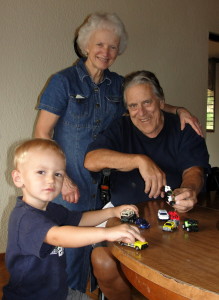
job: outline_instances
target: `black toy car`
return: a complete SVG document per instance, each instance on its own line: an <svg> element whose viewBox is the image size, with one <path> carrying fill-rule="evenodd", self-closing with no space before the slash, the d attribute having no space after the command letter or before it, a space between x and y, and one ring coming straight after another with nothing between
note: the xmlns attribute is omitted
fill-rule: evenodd
<svg viewBox="0 0 219 300"><path fill-rule="evenodd" d="M185 219L183 225L182 223L182 228L187 231L190 232L195 232L199 231L198 222L197 220L191 219Z"/></svg>

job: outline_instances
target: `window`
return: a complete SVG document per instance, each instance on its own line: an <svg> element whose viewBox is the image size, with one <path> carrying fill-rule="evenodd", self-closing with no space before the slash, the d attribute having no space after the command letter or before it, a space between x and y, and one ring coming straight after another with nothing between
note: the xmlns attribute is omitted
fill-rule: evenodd
<svg viewBox="0 0 219 300"><path fill-rule="evenodd" d="M214 130L214 124L215 118L214 113L215 109L214 92L213 90L208 89L207 94L207 109L206 126L206 130L209 132L213 132Z"/></svg>
<svg viewBox="0 0 219 300"><path fill-rule="evenodd" d="M216 64L219 63L218 52L219 39L219 35L214 33L209 33L209 50L208 71L208 83L207 98L207 102L206 123L206 131L209 132L214 132L215 128L215 103L216 97L215 92L216 72Z"/></svg>

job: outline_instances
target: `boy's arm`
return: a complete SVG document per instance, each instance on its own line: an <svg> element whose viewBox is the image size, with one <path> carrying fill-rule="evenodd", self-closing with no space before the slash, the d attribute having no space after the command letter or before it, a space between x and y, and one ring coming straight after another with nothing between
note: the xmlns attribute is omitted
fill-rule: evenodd
<svg viewBox="0 0 219 300"><path fill-rule="evenodd" d="M134 226L126 224L120 225L108 228L92 227L87 227L65 226L53 226L47 233L44 242L51 245L63 247L68 248L72 248L81 247L89 245L103 241L123 241L129 243L133 243L136 239L144 242L145 238L141 236L138 228Z"/></svg>
<svg viewBox="0 0 219 300"><path fill-rule="evenodd" d="M130 209L134 211L138 217L138 214L139 216L138 209L135 205L122 205L120 206L107 208L105 209L93 211L84 212L80 221L79 226L96 226L109 219L110 218L115 217L120 218L121 214L122 211L126 209Z"/></svg>

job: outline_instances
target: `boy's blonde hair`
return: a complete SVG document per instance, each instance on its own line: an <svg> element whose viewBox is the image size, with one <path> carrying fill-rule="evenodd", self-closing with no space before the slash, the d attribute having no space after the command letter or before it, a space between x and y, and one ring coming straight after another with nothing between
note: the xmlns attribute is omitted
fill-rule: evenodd
<svg viewBox="0 0 219 300"><path fill-rule="evenodd" d="M31 139L27 140L21 144L16 147L14 155L14 166L16 169L18 165L24 162L25 159L27 155L30 150L48 150L48 149L53 151L63 159L66 164L66 160L65 155L61 148L60 147L55 141L47 139L39 138L33 138L35 139Z"/></svg>

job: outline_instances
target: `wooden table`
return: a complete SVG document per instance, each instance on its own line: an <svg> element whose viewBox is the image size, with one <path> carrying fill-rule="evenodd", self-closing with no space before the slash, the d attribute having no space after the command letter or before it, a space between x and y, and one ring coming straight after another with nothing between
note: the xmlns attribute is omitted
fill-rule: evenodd
<svg viewBox="0 0 219 300"><path fill-rule="evenodd" d="M219 299L219 209L197 206L189 212L184 214L180 214L181 222L178 229L174 232L166 232L162 231L162 226L165 221L159 221L157 217L157 212L159 208L166 208L168 211L173 209L162 201L149 201L138 205L141 216L148 220L151 225L150 229L141 230L149 244L147 249L140 251L134 249L126 246L122 246L117 243L110 243L113 255L120 261L123 271L127 278L135 288L141 292L144 296L151 300L181 300L185 299L204 300L214 300ZM181 228L182 220L187 217L199 220L199 232L186 232ZM112 226L121 221L115 218L108 221L107 226Z"/></svg>

